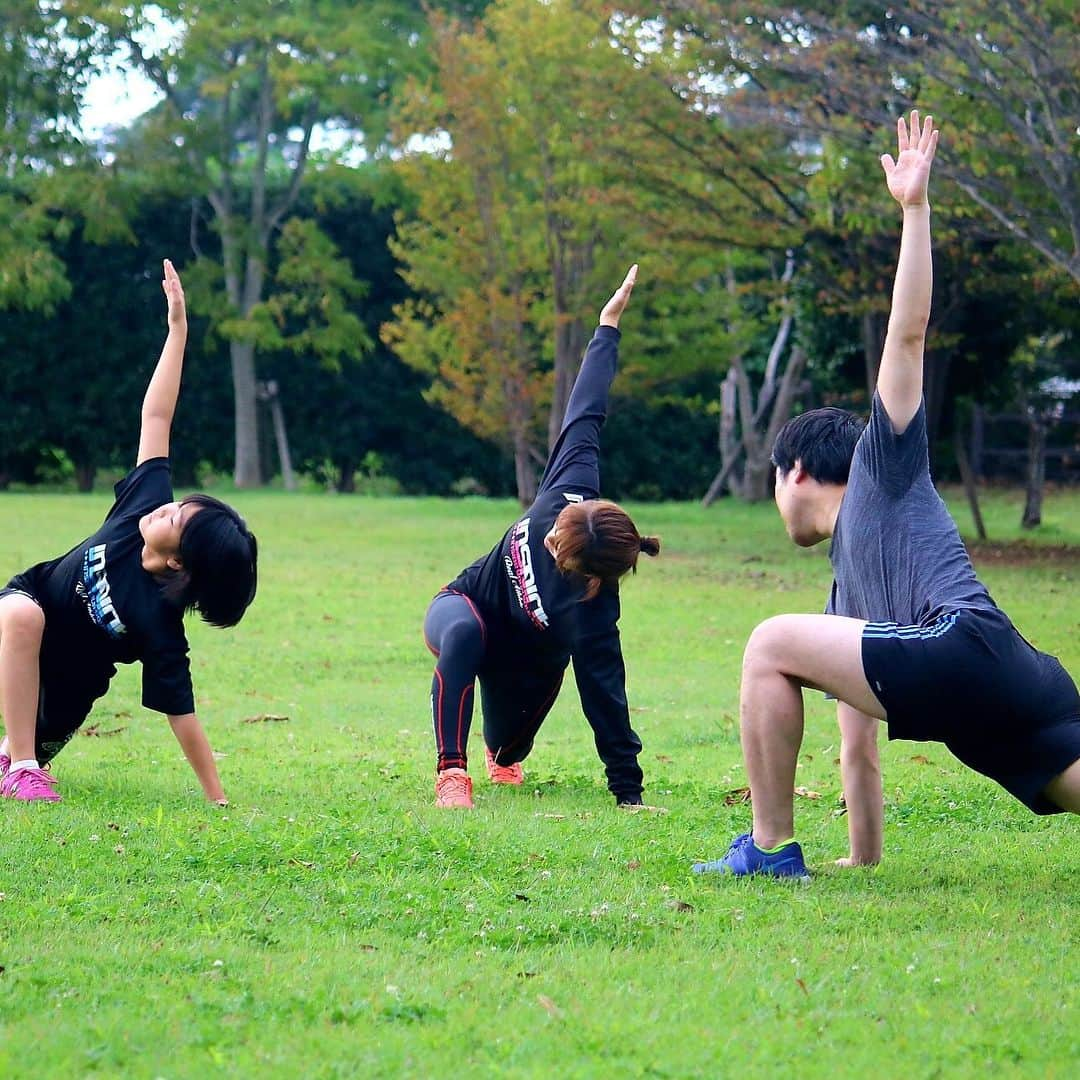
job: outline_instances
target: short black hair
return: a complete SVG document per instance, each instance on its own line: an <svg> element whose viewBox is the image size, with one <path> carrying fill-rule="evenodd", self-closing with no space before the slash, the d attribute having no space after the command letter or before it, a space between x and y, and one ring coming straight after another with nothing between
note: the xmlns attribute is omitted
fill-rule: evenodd
<svg viewBox="0 0 1080 1080"><path fill-rule="evenodd" d="M185 609L196 608L204 620L217 627L229 627L237 624L255 596L257 584L257 542L239 513L224 502L206 494L193 494L181 500L181 506L194 505L201 509L189 518L181 534L179 555L183 566L180 576L185 584L175 592L168 590Z"/></svg>
<svg viewBox="0 0 1080 1080"><path fill-rule="evenodd" d="M808 474L820 483L844 485L848 482L850 467L856 445L865 425L862 419L849 411L833 407L824 407L806 412L788 421L780 431L773 446L771 458L773 464L785 476L798 460Z"/></svg>

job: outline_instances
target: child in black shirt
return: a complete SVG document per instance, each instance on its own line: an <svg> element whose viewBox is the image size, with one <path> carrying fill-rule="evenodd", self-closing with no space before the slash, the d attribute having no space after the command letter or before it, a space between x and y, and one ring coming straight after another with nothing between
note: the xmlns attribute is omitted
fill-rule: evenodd
<svg viewBox="0 0 1080 1080"><path fill-rule="evenodd" d="M466 744L471 722L474 683L479 678L483 699L487 770L494 783L522 784L521 764L559 691L566 668L571 658L584 712L593 729L598 752L605 764L609 788L620 805L641 805L642 773L636 761L642 745L630 725L618 628L620 576L635 568L639 553L658 554L659 540L640 536L631 519L617 505L599 499L599 434L617 361L618 322L636 279L636 265L600 314L600 324L588 348L568 404L561 434L553 449L535 501L491 552L476 561L433 599L424 622L425 641L438 660L431 693L437 749L436 805L472 808L471 780L466 771Z"/></svg>
<svg viewBox="0 0 1080 1080"><path fill-rule="evenodd" d="M55 777L42 769L82 725L95 700L104 694L118 663L143 662L143 706L165 713L209 800L227 804L209 744L196 717L182 613L193 606L214 626L237 624L256 592L257 541L234 509L207 495L192 495L179 502L173 500L168 454L171 425L179 390L187 330L183 289L173 266L166 260L163 287L168 300L168 336L144 398L137 467L115 486L116 500L99 531L62 557L33 566L0 589L0 707L7 735L0 746L0 795L24 801L59 801Z"/></svg>

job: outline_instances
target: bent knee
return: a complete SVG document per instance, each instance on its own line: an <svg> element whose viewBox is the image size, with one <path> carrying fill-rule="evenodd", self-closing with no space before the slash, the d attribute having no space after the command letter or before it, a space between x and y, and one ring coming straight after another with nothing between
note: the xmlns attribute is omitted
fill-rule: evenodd
<svg viewBox="0 0 1080 1080"><path fill-rule="evenodd" d="M786 615L777 615L769 618L760 623L752 632L744 649L743 664L744 669L777 669L784 654L784 643L790 634Z"/></svg>
<svg viewBox="0 0 1080 1080"><path fill-rule="evenodd" d="M483 629L477 620L471 619L457 622L445 630L439 643L440 651L440 658L445 659L482 656L485 644Z"/></svg>
<svg viewBox="0 0 1080 1080"><path fill-rule="evenodd" d="M1068 768L1053 779L1043 790L1043 794L1052 802L1066 812L1080 814L1080 758Z"/></svg>
<svg viewBox="0 0 1080 1080"><path fill-rule="evenodd" d="M45 616L38 604L27 596L17 595L9 595L0 602L0 635L26 641L40 642L45 626Z"/></svg>

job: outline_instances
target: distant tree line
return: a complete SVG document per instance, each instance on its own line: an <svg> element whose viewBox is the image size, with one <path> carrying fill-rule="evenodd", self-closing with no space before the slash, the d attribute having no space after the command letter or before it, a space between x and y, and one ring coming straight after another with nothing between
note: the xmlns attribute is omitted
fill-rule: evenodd
<svg viewBox="0 0 1080 1080"><path fill-rule="evenodd" d="M264 483L280 470L282 431L293 470L335 488L531 495L599 305L631 260L642 263L605 442L605 489L618 498L768 497L768 433L793 410L831 401L866 409L882 342L895 254L895 224L877 174L891 119L914 103L943 120L942 184L935 192L936 295L928 345L926 396L939 473L953 469L956 440L980 409L1028 417L1014 439L1032 458L1050 441L1067 462L1078 438L1061 398L1080 376L1080 273L1075 8L1065 0L959 0L949 3L786 5L676 1L648 4L522 0L288 4L9 0L0 40L0 486L74 478L80 489L129 464L143 385L161 340L160 257L170 255L182 269L194 318L174 455L180 480L228 472L241 487ZM77 135L87 80L106 59L138 72L159 89L159 103L132 124L91 144Z"/></svg>

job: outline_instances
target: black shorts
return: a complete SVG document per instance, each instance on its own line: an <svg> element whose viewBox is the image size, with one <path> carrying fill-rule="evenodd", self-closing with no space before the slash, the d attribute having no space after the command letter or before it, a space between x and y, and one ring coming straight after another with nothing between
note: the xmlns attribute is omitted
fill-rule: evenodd
<svg viewBox="0 0 1080 1080"><path fill-rule="evenodd" d="M999 609L964 609L943 615L927 626L898 626L892 623L867 623L862 636L862 662L868 682L886 710L889 739L940 740L966 765L996 781L1038 815L1062 812L1042 794L1046 784L1080 758L1080 695L1072 678L1056 658L1035 649L1016 630Z"/></svg>
<svg viewBox="0 0 1080 1080"><path fill-rule="evenodd" d="M99 693L97 689L80 685L64 669L62 651L49 648L45 642L43 646L39 662L39 696L35 737L35 755L41 766L51 761L70 740L86 720ZM19 576L0 589L0 598L10 595L24 595L42 607L39 600Z"/></svg>

